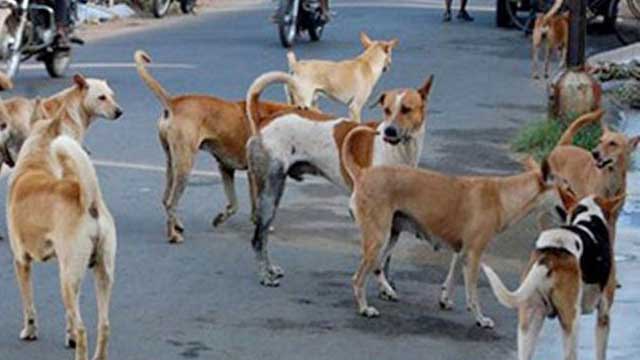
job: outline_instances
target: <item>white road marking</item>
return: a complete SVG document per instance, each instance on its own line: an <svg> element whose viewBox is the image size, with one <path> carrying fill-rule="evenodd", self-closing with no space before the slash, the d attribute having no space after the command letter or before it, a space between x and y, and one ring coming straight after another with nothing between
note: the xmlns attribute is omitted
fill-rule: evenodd
<svg viewBox="0 0 640 360"><path fill-rule="evenodd" d="M76 69L89 69L112 68L135 68L135 63L131 62L114 62L110 63L104 62L106 63L72 63L69 68ZM194 69L198 67L192 64L176 63L152 63L147 65L148 68L182 69ZM20 71L27 70L25 71L34 70L43 70L45 65L38 63L28 63L20 66Z"/></svg>

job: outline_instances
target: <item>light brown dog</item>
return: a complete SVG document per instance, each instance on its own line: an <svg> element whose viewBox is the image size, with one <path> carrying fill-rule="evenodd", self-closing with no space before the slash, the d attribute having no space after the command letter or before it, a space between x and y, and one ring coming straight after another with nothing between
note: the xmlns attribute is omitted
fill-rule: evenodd
<svg viewBox="0 0 640 360"><path fill-rule="evenodd" d="M139 75L160 101L163 107L163 112L158 122L159 138L166 156L166 184L163 200L167 216L167 230L169 242L182 243L184 227L176 213L178 202L184 191L197 153L201 150L210 154L217 160L228 203L225 208L212 219L212 226L217 227L238 211L238 204L234 182L235 171L247 169L245 146L250 134L245 111L245 101L232 102L211 96L192 94L171 96L148 71L145 65L151 62L151 57L143 51L136 51L134 57ZM257 105L259 114L267 116L293 109L291 105L269 102L261 102Z"/></svg>
<svg viewBox="0 0 640 360"><path fill-rule="evenodd" d="M251 192L256 204L254 216L255 226L252 244L258 264L260 284L267 286L278 286L283 273L282 269L271 262L268 250L268 232L277 211L287 178L292 178L301 182L306 174L321 176L348 193L353 185L341 161L342 144L347 134L359 124L346 118L339 118L309 110L299 110L267 116L259 114L258 100L263 90L271 84L282 83L288 86L297 86L295 77L283 72L268 72L257 78L247 92L247 104L248 122L252 135L247 144L247 152ZM382 164L403 164L416 167L422 151L427 122L428 100L434 77L430 76L418 89L397 89L384 92L377 102L384 110L384 122L365 124L370 128L378 129L382 136L369 135L358 138L352 149L359 165L365 167Z"/></svg>
<svg viewBox="0 0 640 360"><path fill-rule="evenodd" d="M296 105L304 107L316 107L317 94L321 94L348 106L350 119L357 122L361 122L361 109L366 103L375 85L382 74L390 68L392 60L392 49L397 46L399 39L394 39L387 41L373 41L364 33L360 33L360 39L365 51L356 58L338 62L319 60L312 60L298 61L292 51L287 54L290 72L295 78L299 85L298 97L289 96L291 102Z"/></svg>
<svg viewBox="0 0 640 360"><path fill-rule="evenodd" d="M88 350L86 330L79 309L80 286L87 268L94 268L98 314L98 331L95 360L107 360L107 345L110 333L109 316L109 305L114 277L116 246L116 231L113 219L102 197L95 171L87 155L78 142L66 134L64 118L73 114L63 114L68 108L65 104L54 120L38 120L22 148L14 171L10 177L7 213L10 243L14 258L15 269L24 308L24 327L19 336L24 340L35 340L37 336L37 322L31 282L31 266L34 261L43 262L57 256L60 269L61 290L67 321L65 344L69 347L75 347L75 360L86 360Z"/></svg>
<svg viewBox="0 0 640 360"><path fill-rule="evenodd" d="M116 101L114 92L105 80L87 78L78 74L73 77L74 85L62 91L47 98L42 101L42 110L47 114L52 115L59 112L61 106L67 107L66 111L62 112L64 132L81 143L89 127L97 117L114 120L123 115L123 110ZM22 97L14 97L2 102L9 116L8 123L9 130L6 138L0 145L1 162L11 167L17 158L19 150L33 125L32 121L40 120L39 116L33 116L36 109L36 99L29 99Z"/></svg>
<svg viewBox="0 0 640 360"><path fill-rule="evenodd" d="M451 308L456 268L459 260L463 259L467 306L472 312L476 322L483 327L494 327L494 322L483 314L478 300L477 285L480 260L487 245L496 235L529 213L551 188L551 178L546 161L541 167L533 163L529 164L530 169L521 174L507 177L449 176L433 171L402 166L376 166L364 169L354 160L352 147L359 137L368 135L372 130L361 126L349 134L343 145L342 157L344 165L354 184L350 205L357 223L361 230L363 257L353 279L353 287L359 314L368 317L379 316L378 311L367 303L365 285L369 272L374 272L383 293L390 299L396 299L397 295L389 284L382 266L391 253L395 242L389 240L392 230L418 232L423 239L431 240L440 239L451 247L455 252L439 302L443 308Z"/></svg>
<svg viewBox="0 0 640 360"><path fill-rule="evenodd" d="M549 165L553 174L566 181L578 198L582 198L593 194L602 197L613 197L626 193L626 181L628 168L630 164L632 152L636 150L640 141L640 136L628 138L622 133L613 131L602 122L602 133L598 145L591 153L585 149L572 145L573 138L580 129L588 124L600 121L604 113L601 109L586 114L575 120L565 132L548 158ZM615 238L618 213L615 213L610 224Z"/></svg>
<svg viewBox="0 0 640 360"><path fill-rule="evenodd" d="M546 14L538 14L535 21L534 26L532 40L532 76L535 80L539 78L537 61L539 57L538 52L545 42L544 77L549 78L550 58L552 50L558 53L559 64L562 69L566 60L568 42L569 26L569 13L556 14L563 0L559 0Z"/></svg>
<svg viewBox="0 0 640 360"><path fill-rule="evenodd" d="M502 304L510 308L518 308L518 360L530 360L533 356L538 336L546 317L558 317L562 329L564 346L564 359L573 360L577 359L577 334L579 315L591 313L597 309L596 343L596 359L605 360L610 326L610 310L613 304L616 287L615 265L612 238L607 224L620 209L624 201L624 194L609 199L591 195L578 202L572 192L559 188L560 195L568 213L566 225L541 232L536 242L536 249L532 252L529 263L522 277L522 284L518 289L512 292L508 290L495 272L487 266L482 266L495 294Z"/></svg>

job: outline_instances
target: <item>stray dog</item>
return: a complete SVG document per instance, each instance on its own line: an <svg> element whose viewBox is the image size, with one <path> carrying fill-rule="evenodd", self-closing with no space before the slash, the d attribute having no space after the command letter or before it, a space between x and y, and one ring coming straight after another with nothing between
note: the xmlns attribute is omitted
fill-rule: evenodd
<svg viewBox="0 0 640 360"><path fill-rule="evenodd" d="M559 63L561 68L565 65L568 44L569 24L569 16L568 12L561 14L556 14L562 4L562 0L558 0L546 14L537 14L534 26L532 40L532 76L535 80L539 78L538 71L538 52L544 41L546 41L544 68L544 77L548 79L549 75L550 54L552 50L556 50L559 55Z"/></svg>
<svg viewBox="0 0 640 360"><path fill-rule="evenodd" d="M607 125L602 122L602 133L597 146L591 153L585 149L572 145L573 138L579 129L590 123L600 121L603 114L602 109L586 114L575 120L565 132L548 158L549 163L552 173L558 177L565 180L579 199L591 195L596 195L604 198L613 197L626 193L626 181L628 168L630 164L632 152L637 149L640 140L640 136L628 138L622 133L611 131ZM612 239L615 240L616 223L619 213L615 212L611 218L610 226L613 234Z"/></svg>
<svg viewBox="0 0 640 360"><path fill-rule="evenodd" d="M118 119L124 112L115 99L114 92L104 80L89 78L76 74L73 78L74 85L58 93L43 100L41 110L46 114L57 114L64 105L67 110L61 113L64 118L62 119L64 132L81 143L89 127L97 117L113 120ZM0 145L1 163L12 167L16 160L22 144L28 136L34 122L42 118L38 116L33 116L38 109L35 105L38 100L21 97L13 97L3 102L9 116L8 123L9 132L5 140Z"/></svg>
<svg viewBox="0 0 640 360"><path fill-rule="evenodd" d="M79 299L81 283L87 268L92 268L95 276L98 317L98 335L94 360L106 360L110 328L108 314L114 275L116 247L116 231L113 219L102 197L95 171L87 155L78 142L66 134L65 119L70 116L71 107L64 104L61 110L53 120L37 120L21 150L15 168L9 180L9 192L7 206L7 215L10 243L14 259L16 275L22 298L24 315L24 327L20 334L22 340L34 340L38 337L36 313L33 301L31 278L31 266L33 261L46 261L57 256L60 269L61 290L67 320L65 345L76 350L75 360L87 360L87 333L79 309Z"/></svg>
<svg viewBox="0 0 640 360"><path fill-rule="evenodd" d="M287 54L290 72L296 79L300 87L299 98L289 96L291 102L296 105L309 108L316 107L317 93L323 94L332 99L348 106L350 119L357 122L361 122L361 109L366 103L375 85L382 74L389 69L392 61L392 49L397 46L399 39L394 39L387 41L373 41L364 33L360 33L360 39L365 51L356 58L338 62L330 61L312 60L298 61L292 51Z"/></svg>
<svg viewBox="0 0 640 360"><path fill-rule="evenodd" d="M182 243L184 227L176 213L178 202L184 191L197 153L200 149L210 154L217 160L228 203L224 209L213 218L212 225L216 228L239 210L234 181L235 170L247 170L245 146L250 134L245 111L245 101L232 102L211 96L194 94L171 96L148 71L144 65L151 63L151 57L139 49L134 56L138 73L145 83L160 101L164 109L158 122L159 138L166 157L166 184L163 200L167 216L167 230L169 241L173 243ZM294 108L290 105L271 102L260 102L257 106L261 115L266 117ZM291 93L297 94L297 89Z"/></svg>
<svg viewBox="0 0 640 360"><path fill-rule="evenodd" d="M527 172L505 177L449 176L433 171L402 166L376 166L366 169L360 165L354 156L359 137L370 136L371 129L360 127L348 135L343 145L342 161L347 172L355 184L349 205L362 234L362 245L363 257L353 279L353 287L359 314L368 317L376 317L380 312L367 304L365 285L370 272L374 273L378 281L382 295L391 300L397 300L397 294L388 281L383 266L397 242L399 232L406 231L420 234L422 239L433 241L439 239L449 245L455 252L440 298L441 307L451 309L457 263L463 258L467 305L478 325L488 328L494 327L494 322L483 314L478 300L477 285L480 260L485 248L496 235L528 214L551 188L552 180L546 160L540 166L530 159Z"/></svg>
<svg viewBox="0 0 640 360"><path fill-rule="evenodd" d="M252 244L258 262L260 283L266 286L278 286L283 273L281 268L271 263L267 247L269 227L274 219L284 188L287 176L300 181L305 174L321 176L348 192L352 187L351 179L346 175L341 159L342 143L345 137L358 123L345 118L336 118L312 111L300 109L289 113L266 117L258 113L257 102L262 91L271 83L284 83L288 86L295 86L296 78L283 72L273 72L264 74L255 80L247 93L247 109L249 125L253 131L247 147L250 187L256 206L254 215L255 227ZM402 164L417 166L424 139L429 96L433 80L432 75L420 88L391 90L382 94L376 103L384 109L384 121L378 124L369 122L368 127L378 129L383 136L368 135L360 138L352 149L359 165L365 167L381 164Z"/></svg>
<svg viewBox="0 0 640 360"><path fill-rule="evenodd" d="M613 198L604 198L596 196L589 196L578 202L571 192L559 188L560 194L568 213L567 221L568 225L542 232L539 236L519 288L513 292L508 291L496 273L487 266L483 265L484 271L497 298L506 307L518 309L518 355L520 360L528 360L533 357L535 345L545 317L558 317L563 332L564 348L564 359L575 360L577 356L577 341L578 319L580 314L590 314L597 308L596 347L596 359L605 360L610 324L610 310L613 303L615 291L615 262L613 258L613 245L607 223L623 204L624 194Z"/></svg>

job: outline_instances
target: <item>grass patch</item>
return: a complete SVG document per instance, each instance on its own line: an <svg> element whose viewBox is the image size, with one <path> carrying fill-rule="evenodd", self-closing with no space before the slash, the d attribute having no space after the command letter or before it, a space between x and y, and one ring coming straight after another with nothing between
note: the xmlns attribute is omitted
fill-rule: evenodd
<svg viewBox="0 0 640 360"><path fill-rule="evenodd" d="M548 156L553 149L568 126L571 122L552 119L541 119L528 124L519 131L510 145L514 151L529 154L539 161ZM597 145L602 132L599 122L584 127L578 132L574 138L574 145L591 150Z"/></svg>

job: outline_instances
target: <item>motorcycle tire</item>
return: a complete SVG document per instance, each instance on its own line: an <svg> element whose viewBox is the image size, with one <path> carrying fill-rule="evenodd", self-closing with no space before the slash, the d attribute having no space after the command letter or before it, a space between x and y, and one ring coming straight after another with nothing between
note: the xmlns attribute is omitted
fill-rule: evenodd
<svg viewBox="0 0 640 360"><path fill-rule="evenodd" d="M278 10L278 26L279 38L282 46L286 48L290 48L293 44L295 40L297 33L297 19L291 19L293 8L292 9L293 2L289 0L280 0L280 4Z"/></svg>
<svg viewBox="0 0 640 360"><path fill-rule="evenodd" d="M312 26L308 29L308 31L311 41L318 41L321 39L324 28L324 24L320 25Z"/></svg>
<svg viewBox="0 0 640 360"><path fill-rule="evenodd" d="M58 78L63 77L71 62L71 51L56 51L46 56L44 59L43 59L47 73L53 78Z"/></svg>
<svg viewBox="0 0 640 360"><path fill-rule="evenodd" d="M196 4L196 0L180 0L180 8L183 14L189 14L194 13L195 6Z"/></svg>
<svg viewBox="0 0 640 360"><path fill-rule="evenodd" d="M164 17L167 13L169 9L171 4L171 0L153 0L152 3L152 10L153 14L156 18L160 18Z"/></svg>

